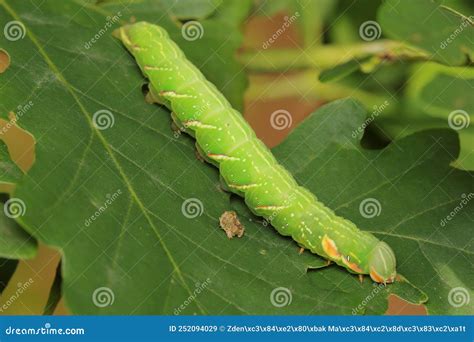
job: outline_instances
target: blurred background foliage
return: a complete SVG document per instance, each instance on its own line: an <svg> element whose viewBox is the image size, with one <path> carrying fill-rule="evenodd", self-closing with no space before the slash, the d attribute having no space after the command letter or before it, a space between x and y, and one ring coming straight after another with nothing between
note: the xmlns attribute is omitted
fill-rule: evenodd
<svg viewBox="0 0 474 342"><path fill-rule="evenodd" d="M474 50L473 2L460 0L414 1L388 0L384 1L370 0L353 1L307 0L293 1L277 0L273 1L256 1L254 14L274 23L273 27L263 35L272 36L282 24L297 13L298 17L290 26L291 33L285 32L284 37L278 37L274 45L262 47L260 34L247 34L246 49L239 57L249 72L252 82L247 94L249 101L280 98L293 96L325 102L344 97L353 97L362 102L374 117L366 132L365 142L368 147L382 147L393 139L403 137L417 131L435 127L449 127L449 115L454 111L462 111L457 127L461 140L462 150L455 166L465 169L474 170L474 127L473 123L474 103L472 95L474 87L474 70L472 66ZM270 79L264 75L279 74L277 79ZM382 110L377 110L386 100L388 104ZM273 89L267 92L269 83ZM364 37L363 27L368 30Z"/></svg>

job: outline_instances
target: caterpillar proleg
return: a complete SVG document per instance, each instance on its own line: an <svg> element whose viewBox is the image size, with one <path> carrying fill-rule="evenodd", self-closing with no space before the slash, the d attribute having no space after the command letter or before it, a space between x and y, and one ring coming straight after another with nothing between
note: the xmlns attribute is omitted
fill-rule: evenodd
<svg viewBox="0 0 474 342"><path fill-rule="evenodd" d="M206 158L218 166L221 175L230 190L244 197L246 205L257 215L267 218L279 233L285 236L291 236L298 244L314 253L331 260L355 274L368 274L375 282L389 283L394 281L396 274L396 261L393 251L386 243L379 240L372 234L359 230L354 223L337 215L323 204L307 189L298 185L294 178L284 167L280 165L267 147L258 139L250 126L225 98L184 55L180 49L169 37L166 31L158 26L144 22L140 22L119 28L116 34L136 60L142 72L150 81L150 93L148 98L169 108L174 115L174 119L195 137L199 148Z"/></svg>

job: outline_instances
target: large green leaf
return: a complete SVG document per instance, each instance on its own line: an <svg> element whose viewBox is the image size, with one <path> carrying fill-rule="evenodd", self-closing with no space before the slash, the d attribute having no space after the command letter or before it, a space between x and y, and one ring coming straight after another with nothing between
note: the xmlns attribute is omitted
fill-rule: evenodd
<svg viewBox="0 0 474 342"><path fill-rule="evenodd" d="M337 101L319 111L293 132L290 137L274 151L302 183L314 191L323 202L334 208L340 215L351 218L358 226L370 231L393 246L398 258L398 270L414 284L428 294L429 299L427 306L431 313L455 314L472 313L473 309L467 305L456 307L449 303L449 294L452 289L461 288L472 297L474 275L467 270L472 270L474 246L472 235L474 219L472 215L474 204L474 173L461 171L448 165L459 155L459 143L455 132L447 130L435 130L418 133L394 142L383 150L363 150L358 143L363 120L360 109L349 101ZM359 211L359 205L368 199L379 207L379 215L370 219L364 218Z"/></svg>
<svg viewBox="0 0 474 342"><path fill-rule="evenodd" d="M195 159L192 139L184 136L176 138L171 131L169 113L159 107L146 104L140 91L143 80L132 58L106 33L87 51L82 46L103 26L106 16L117 10L116 4L98 8L71 2L44 1L36 11L26 4L2 0L1 21L21 20L27 29L26 38L14 42L2 40L1 44L12 55L12 66L0 79L1 84L10 84L0 92L0 103L8 109L24 98L33 97L35 102L30 114L22 118L22 126L37 137L37 163L19 183L13 195L23 200L28 209L19 221L42 242L58 247L64 255L62 266L63 292L67 306L75 313L118 314L202 313L225 314L252 313L272 314L345 313L384 313L387 307L386 296L395 294L415 303L426 302L426 295L406 281L376 288L367 278L361 285L356 277L335 266L310 271L323 265L319 258L308 253L298 254L296 244L260 223L236 200L220 190L217 170ZM448 238L432 224L451 211L461 193L473 192L472 174L449 168L449 162L459 153L455 133L440 130L411 136L382 151L365 151L359 147L360 133L353 139L351 133L363 124L365 112L351 101L341 101L326 107L314 114L275 151L281 161L329 206L391 243L400 261L400 273L433 297L428 303L432 312L465 313L469 308L449 306L447 294L452 287L469 288L473 278L467 271L472 260L471 220L468 214L473 202L447 225ZM217 24L203 22L204 27L215 27L206 38L191 43L180 38L180 27L173 23L150 1L149 5L133 2L123 13L159 23L167 28L193 61L238 105L245 82L229 52L241 41L236 31L217 30L222 17L216 12ZM218 225L219 215L236 207L247 228L243 238L229 241ZM381 215L369 221L359 214L359 202L367 197L377 198L383 206ZM99 112L114 121L105 128L94 124L94 114ZM229 14L242 2L236 0L220 6L218 12ZM225 63L203 63L203 53L216 50L213 62L226 57ZM185 211L190 202L198 211ZM290 298L283 307L277 299Z"/></svg>

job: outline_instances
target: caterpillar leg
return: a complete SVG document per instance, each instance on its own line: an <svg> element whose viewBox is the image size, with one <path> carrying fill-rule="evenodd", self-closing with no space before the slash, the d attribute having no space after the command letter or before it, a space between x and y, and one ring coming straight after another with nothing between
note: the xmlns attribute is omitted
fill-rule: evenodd
<svg viewBox="0 0 474 342"><path fill-rule="evenodd" d="M160 101L152 95L151 91L149 90L148 90L145 95L145 100L147 103L152 104L157 103L163 105L163 103L160 103Z"/></svg>
<svg viewBox="0 0 474 342"><path fill-rule="evenodd" d="M196 141L195 146L195 150L197 159L201 161L209 163L213 165L218 166L218 164L216 164L216 162L209 158L202 149Z"/></svg>
<svg viewBox="0 0 474 342"><path fill-rule="evenodd" d="M172 120L171 129L172 127L173 132L184 132L188 133L186 130L185 126L182 123L173 112L171 112L171 116Z"/></svg>
<svg viewBox="0 0 474 342"><path fill-rule="evenodd" d="M229 193L233 191L228 187L228 185L227 184L221 175L219 177L219 182L221 190L223 190L225 192L229 192Z"/></svg>
<svg viewBox="0 0 474 342"><path fill-rule="evenodd" d="M364 279L364 278L363 274L360 274L358 275L360 283L362 284Z"/></svg>
<svg viewBox="0 0 474 342"><path fill-rule="evenodd" d="M160 105L167 106L170 102L168 101L160 96L159 96L157 92L153 90L152 86L149 84L145 84L142 89L145 93L145 100L146 102L151 104L155 104L155 103Z"/></svg>
<svg viewBox="0 0 474 342"><path fill-rule="evenodd" d="M228 185L222 176L220 175L219 177L220 187L222 191L230 193L233 193L241 197L244 197L244 193L242 191L229 187Z"/></svg>
<svg viewBox="0 0 474 342"><path fill-rule="evenodd" d="M153 88L149 87L149 84L148 87L145 91L146 92L145 97L145 101L150 104L158 104L166 106L167 104L167 100L158 95L156 91L153 91ZM183 132L190 134L191 134L190 130L187 129L173 112L171 112L172 123L171 124L171 128L176 138Z"/></svg>
<svg viewBox="0 0 474 342"><path fill-rule="evenodd" d="M303 254L304 250L305 252L305 248L304 247L300 247L299 252L298 250L298 254L301 254L299 255Z"/></svg>

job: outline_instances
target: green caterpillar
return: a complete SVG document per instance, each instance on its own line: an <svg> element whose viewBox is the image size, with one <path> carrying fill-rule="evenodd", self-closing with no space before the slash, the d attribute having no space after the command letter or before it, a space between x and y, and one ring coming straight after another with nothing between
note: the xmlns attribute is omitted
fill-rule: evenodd
<svg viewBox="0 0 474 342"><path fill-rule="evenodd" d="M354 274L368 274L375 282L389 283L394 281L396 274L396 260L391 248L371 234L360 230L349 220L336 216L334 212L323 204L308 190L298 185L292 175L280 165L270 151L256 136L253 130L238 112L234 110L225 98L184 55L180 48L170 39L164 28L144 22L140 22L119 28L115 33L134 57L143 73L150 81L149 100L165 105L171 110L175 122L196 138L198 149L206 159L219 167L221 176L230 190L245 198L245 202L254 213L269 220L279 233L285 236L290 236L302 247L335 262Z"/></svg>

